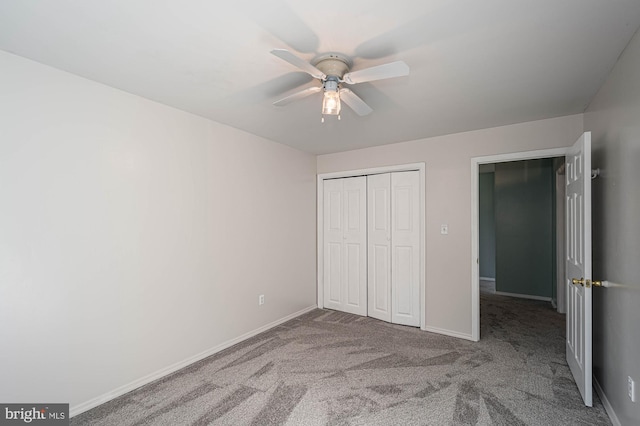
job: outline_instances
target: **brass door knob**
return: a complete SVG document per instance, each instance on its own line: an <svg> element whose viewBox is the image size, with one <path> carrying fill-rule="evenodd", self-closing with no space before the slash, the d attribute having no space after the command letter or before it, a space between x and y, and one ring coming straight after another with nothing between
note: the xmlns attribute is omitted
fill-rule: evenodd
<svg viewBox="0 0 640 426"><path fill-rule="evenodd" d="M596 280L592 281L588 279L580 278L581 279L573 278L572 280L572 284L577 285L585 286L585 287L589 288L593 286L598 287L607 287L608 283L605 281L598 281Z"/></svg>

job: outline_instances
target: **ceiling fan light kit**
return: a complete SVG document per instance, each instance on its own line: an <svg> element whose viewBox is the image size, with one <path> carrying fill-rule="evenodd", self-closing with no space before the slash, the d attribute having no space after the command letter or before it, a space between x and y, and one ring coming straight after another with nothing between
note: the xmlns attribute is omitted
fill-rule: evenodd
<svg viewBox="0 0 640 426"><path fill-rule="evenodd" d="M302 70L322 82L322 87L313 86L274 102L275 106L281 106L323 90L322 112L323 116L321 121L324 122L324 115L337 115L340 120L341 100L360 116L368 115L374 110L367 104L351 90L340 85L343 83L354 84L409 75L409 66L402 61L398 61L352 72L350 70L352 63L347 56L336 53L328 53L320 56L312 63L307 62L288 51L284 49L273 49L271 53Z"/></svg>
<svg viewBox="0 0 640 426"><path fill-rule="evenodd" d="M322 108L322 115L340 115L341 105L339 91L338 89L339 85L337 78L329 76L324 84L324 90Z"/></svg>

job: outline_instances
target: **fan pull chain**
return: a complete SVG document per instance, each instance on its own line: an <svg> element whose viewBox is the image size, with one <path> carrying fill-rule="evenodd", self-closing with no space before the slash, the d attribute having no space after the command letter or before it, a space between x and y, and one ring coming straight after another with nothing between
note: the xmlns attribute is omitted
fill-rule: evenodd
<svg viewBox="0 0 640 426"><path fill-rule="evenodd" d="M321 119L321 123L324 123L325 121L324 116L322 116ZM337 118L340 122L341 118L341 115L339 115L338 114Z"/></svg>

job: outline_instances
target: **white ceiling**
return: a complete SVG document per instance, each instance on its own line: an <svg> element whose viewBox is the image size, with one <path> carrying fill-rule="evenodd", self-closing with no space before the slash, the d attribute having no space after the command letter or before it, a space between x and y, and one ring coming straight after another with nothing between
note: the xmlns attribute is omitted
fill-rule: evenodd
<svg viewBox="0 0 640 426"><path fill-rule="evenodd" d="M0 49L271 139L311 153L328 153L583 112L640 24L640 0L475 0L463 1L441 0L329 0L314 2L307 0L162 1L148 0L71 1L67 0L1 0L0 5ZM273 107L272 102L313 84L311 77L269 53L272 48L286 48L308 61L325 52L340 52L352 57L354 70L403 59L411 68L410 76L350 86L375 112L362 118L344 107L341 122L332 117L321 125L320 93L284 107Z"/></svg>

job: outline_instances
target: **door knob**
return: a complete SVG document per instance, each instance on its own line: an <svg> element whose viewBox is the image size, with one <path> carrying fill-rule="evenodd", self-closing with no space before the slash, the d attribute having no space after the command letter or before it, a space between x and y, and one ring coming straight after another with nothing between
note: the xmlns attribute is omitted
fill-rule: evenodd
<svg viewBox="0 0 640 426"><path fill-rule="evenodd" d="M598 281L596 280L592 281L588 279L580 278L581 279L573 278L571 282L575 285L587 286L585 287L590 288L591 286L600 287L606 287L608 286L606 281L602 282L603 281Z"/></svg>
<svg viewBox="0 0 640 426"><path fill-rule="evenodd" d="M572 280L572 284L577 285L585 286L585 280L584 278L576 279L578 278L573 278Z"/></svg>

